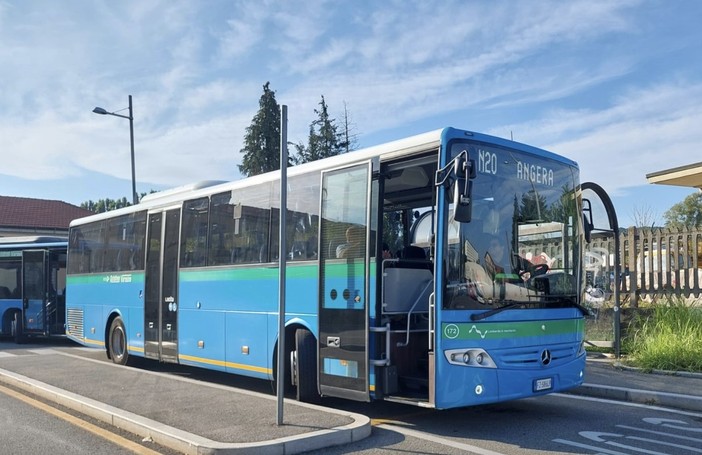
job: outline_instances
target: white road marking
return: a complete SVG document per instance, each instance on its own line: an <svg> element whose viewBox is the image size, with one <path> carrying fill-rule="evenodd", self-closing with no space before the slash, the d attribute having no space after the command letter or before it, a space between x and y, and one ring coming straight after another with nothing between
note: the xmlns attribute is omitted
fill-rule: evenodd
<svg viewBox="0 0 702 455"><path fill-rule="evenodd" d="M56 353L58 352L53 349L49 348L43 348L39 349L29 349L26 351L39 355L49 355L58 354Z"/></svg>
<svg viewBox="0 0 702 455"><path fill-rule="evenodd" d="M478 455L506 455L506 454L489 450L476 446L438 437L433 435L397 426L385 424L382 424L377 427L392 431L397 432L405 435L431 442L454 448Z"/></svg>
<svg viewBox="0 0 702 455"><path fill-rule="evenodd" d="M698 442L702 444L702 439L686 436L674 434L667 433L658 431L650 430L624 425L617 425L618 428L641 432L654 435L662 436L694 442Z"/></svg>

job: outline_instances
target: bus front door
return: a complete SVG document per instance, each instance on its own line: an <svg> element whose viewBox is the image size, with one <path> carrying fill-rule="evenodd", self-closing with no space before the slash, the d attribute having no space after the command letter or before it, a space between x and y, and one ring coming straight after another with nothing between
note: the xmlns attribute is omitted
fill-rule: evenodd
<svg viewBox="0 0 702 455"><path fill-rule="evenodd" d="M355 166L324 172L322 176L320 230L319 300L318 377L320 392L323 396L333 396L362 401L369 401L368 328L368 306L369 290L368 273L370 209L369 211L371 164L366 163Z"/></svg>
<svg viewBox="0 0 702 455"><path fill-rule="evenodd" d="M145 357L173 363L178 363L178 334L177 329L178 313L178 257L180 214L180 207L162 212L150 213L148 217L147 252L146 263L144 317L144 330L145 338L144 353Z"/></svg>
<svg viewBox="0 0 702 455"><path fill-rule="evenodd" d="M22 256L22 332L26 335L46 335L47 327L47 278L46 274L47 266L47 251L43 250L25 250Z"/></svg>

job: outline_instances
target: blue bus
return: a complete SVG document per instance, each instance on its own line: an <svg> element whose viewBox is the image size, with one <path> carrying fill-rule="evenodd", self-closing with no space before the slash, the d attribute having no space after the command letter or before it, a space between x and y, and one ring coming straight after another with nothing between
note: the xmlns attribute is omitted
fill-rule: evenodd
<svg viewBox="0 0 702 455"><path fill-rule="evenodd" d="M287 176L285 362L286 390L307 402L331 395L361 401L388 400L441 409L503 401L565 390L582 384L585 365L582 250L586 236L577 163L558 155L519 143L469 131L447 128L290 168ZM68 337L84 345L104 349L114 363L125 364L134 356L274 380L277 376L280 172L273 172L228 183L207 182L148 195L137 205L72 221L70 225L66 316Z"/></svg>
<svg viewBox="0 0 702 455"><path fill-rule="evenodd" d="M27 336L65 335L65 312L66 262L68 238L49 236L28 236L26 237L0 237L0 313L1 319L0 334L13 337L16 342L23 342Z"/></svg>

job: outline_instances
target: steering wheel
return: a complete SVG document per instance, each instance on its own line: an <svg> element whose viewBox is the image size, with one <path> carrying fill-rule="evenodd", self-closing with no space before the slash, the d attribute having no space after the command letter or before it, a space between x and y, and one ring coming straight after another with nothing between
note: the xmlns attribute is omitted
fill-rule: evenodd
<svg viewBox="0 0 702 455"><path fill-rule="evenodd" d="M529 263L531 262L525 260L523 265L526 265L525 270L520 271L519 275L522 279L527 280L540 275L546 274L549 270L549 266L545 263L537 264ZM526 274L529 274L529 276L525 277Z"/></svg>

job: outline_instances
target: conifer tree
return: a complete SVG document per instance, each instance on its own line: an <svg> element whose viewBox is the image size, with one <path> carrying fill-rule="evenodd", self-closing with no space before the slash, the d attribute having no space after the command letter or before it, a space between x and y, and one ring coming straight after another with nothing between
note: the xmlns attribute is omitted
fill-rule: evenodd
<svg viewBox="0 0 702 455"><path fill-rule="evenodd" d="M299 164L341 154L347 151L347 143L343 138L343 134L338 131L338 127L335 119L330 118L327 105L323 95L319 104L320 108L314 110L317 117L310 125L308 144L306 147L301 143L293 144L298 153L294 161Z"/></svg>
<svg viewBox="0 0 702 455"><path fill-rule="evenodd" d="M250 126L246 128L243 147L239 152L244 154L242 164L238 166L240 172L245 176L251 176L280 169L280 109L275 97L275 92L270 89L270 81L263 85L263 93L259 101L259 110L253 118Z"/></svg>

